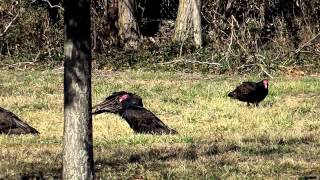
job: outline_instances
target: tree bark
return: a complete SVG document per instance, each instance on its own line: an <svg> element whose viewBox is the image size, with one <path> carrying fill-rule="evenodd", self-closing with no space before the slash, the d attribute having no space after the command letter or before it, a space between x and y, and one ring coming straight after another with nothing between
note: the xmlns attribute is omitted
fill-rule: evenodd
<svg viewBox="0 0 320 180"><path fill-rule="evenodd" d="M119 36L118 22L119 16L118 9L119 11L118 1L120 0L104 0L104 4L105 10L104 14L105 20L105 31L108 41L108 43L114 45L118 45L119 43L119 39L118 34Z"/></svg>
<svg viewBox="0 0 320 180"><path fill-rule="evenodd" d="M119 35L121 43L122 44L123 44L125 48L132 49L137 49L138 47L138 43L140 36L140 34L138 24L136 20L136 17L134 16L136 9L135 4L136 6L136 1L134 0L119 0L118 9L119 7L119 18L118 22L119 28Z"/></svg>
<svg viewBox="0 0 320 180"><path fill-rule="evenodd" d="M180 0L179 4L178 13L176 21L175 28L174 40L183 42L184 41L188 38L188 34L190 30L191 26L190 27L191 21L190 23L191 7L191 1L193 0Z"/></svg>
<svg viewBox="0 0 320 180"><path fill-rule="evenodd" d="M202 47L202 34L201 17L201 1L199 0L192 0L192 15L193 31L194 39L196 47L198 48Z"/></svg>
<svg viewBox="0 0 320 180"><path fill-rule="evenodd" d="M64 127L63 150L63 179L94 179L93 149L92 130L91 103L92 105L91 94L91 49L90 26L90 0L64 0L65 45L64 81Z"/></svg>
<svg viewBox="0 0 320 180"><path fill-rule="evenodd" d="M201 47L202 45L202 36L201 17L201 13L200 9L201 5L201 1L199 0L180 0L179 5L178 13L176 21L175 28L174 41L178 41L183 42L188 38L191 33L192 30L195 43L197 47Z"/></svg>

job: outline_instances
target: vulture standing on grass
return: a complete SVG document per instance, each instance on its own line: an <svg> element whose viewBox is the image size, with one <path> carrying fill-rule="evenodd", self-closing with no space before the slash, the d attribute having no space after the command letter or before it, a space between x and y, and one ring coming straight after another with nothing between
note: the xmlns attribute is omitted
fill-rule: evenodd
<svg viewBox="0 0 320 180"><path fill-rule="evenodd" d="M236 87L236 89L228 94L229 97L240 100L240 101L247 102L247 105L250 106L250 103L254 104L259 107L259 103L268 95L268 89L269 81L266 79L256 83L254 82L244 82L240 85Z"/></svg>
<svg viewBox="0 0 320 180"><path fill-rule="evenodd" d="M27 134L39 134L39 132L35 129L24 122L14 114L11 112L0 107L0 134L16 135Z"/></svg>
<svg viewBox="0 0 320 180"><path fill-rule="evenodd" d="M166 125L157 117L151 112L143 107L143 105L141 97L135 94L122 91L120 92L116 92L111 95L105 99L105 101L93 107L93 114L99 114L105 112L117 113L124 118L132 129L137 133L161 134L178 134L175 130L170 128Z"/></svg>

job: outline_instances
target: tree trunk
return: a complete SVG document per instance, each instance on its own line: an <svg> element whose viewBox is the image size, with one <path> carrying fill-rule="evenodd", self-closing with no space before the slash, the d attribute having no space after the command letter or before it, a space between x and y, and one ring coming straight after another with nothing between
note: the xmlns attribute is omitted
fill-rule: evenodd
<svg viewBox="0 0 320 180"><path fill-rule="evenodd" d="M192 0L192 15L193 31L195 44L197 48L203 47L202 46L202 35L201 18L201 1L199 0Z"/></svg>
<svg viewBox="0 0 320 180"><path fill-rule="evenodd" d="M201 47L202 46L201 15L200 6L201 8L201 1L199 0L180 0L179 5L178 13L176 21L175 28L174 41L178 41L183 42L188 38L191 33L191 30L193 30L194 40L197 47Z"/></svg>
<svg viewBox="0 0 320 180"><path fill-rule="evenodd" d="M64 0L65 39L65 52L64 75L64 127L63 150L63 179L94 179L94 174L93 151L92 128L91 105L91 49L90 26L90 0Z"/></svg>
<svg viewBox="0 0 320 180"><path fill-rule="evenodd" d="M176 21L175 28L174 40L177 41L183 42L184 41L188 38L188 34L190 30L191 26L190 25L191 5L191 1L193 0L180 0L179 4L178 13Z"/></svg>
<svg viewBox="0 0 320 180"><path fill-rule="evenodd" d="M118 22L119 28L119 35L121 43L122 44L123 44L125 48L132 49L137 49L138 47L138 42L140 35L138 24L134 16L136 9L135 4L136 6L136 1L134 0L119 0L118 9L119 7L119 18Z"/></svg>
<svg viewBox="0 0 320 180"><path fill-rule="evenodd" d="M118 1L120 0L104 0L104 4L105 10L104 14L105 20L105 31L108 41L109 44L112 45L118 45L119 43L119 39L118 34L119 36L118 22L119 16L118 9L119 11Z"/></svg>

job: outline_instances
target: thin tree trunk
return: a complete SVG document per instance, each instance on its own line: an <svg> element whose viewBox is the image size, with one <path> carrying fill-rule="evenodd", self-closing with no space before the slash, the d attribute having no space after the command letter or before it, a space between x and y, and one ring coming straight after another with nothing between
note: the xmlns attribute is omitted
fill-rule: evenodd
<svg viewBox="0 0 320 180"><path fill-rule="evenodd" d="M195 44L197 48L203 47L202 46L202 34L201 17L201 1L199 0L191 0L193 1L192 6L192 13L193 31Z"/></svg>
<svg viewBox="0 0 320 180"><path fill-rule="evenodd" d="M64 127L63 150L63 179L94 179L93 149L92 130L91 104L91 50L90 27L90 0L64 0L65 39L65 52L64 75Z"/></svg>
<svg viewBox="0 0 320 180"><path fill-rule="evenodd" d="M135 18L134 14L136 10L135 5L136 1L134 0L119 0L118 9L119 7L119 18L118 22L119 28L119 34L121 41L121 43L126 47L124 48L134 49L138 48L138 42L140 35L140 34L137 22Z"/></svg>
<svg viewBox="0 0 320 180"><path fill-rule="evenodd" d="M178 13L176 21L175 28L174 40L177 41L183 42L184 41L188 38L188 34L191 28L190 23L191 25L191 1L193 0L180 0L179 4Z"/></svg>
<svg viewBox="0 0 320 180"><path fill-rule="evenodd" d="M108 43L111 44L118 45L119 43L119 35L118 20L119 15L118 10L119 10L118 5L119 0L104 0L104 5L105 9L104 13L105 21L105 27L104 27L106 35L107 35Z"/></svg>
<svg viewBox="0 0 320 180"><path fill-rule="evenodd" d="M178 13L176 21L175 28L174 41L178 41L183 42L188 38L191 33L191 31L193 31L193 35L196 46L197 47L201 47L202 45L202 36L201 17L201 13L200 9L201 5L201 1L199 0L180 0L179 5Z"/></svg>

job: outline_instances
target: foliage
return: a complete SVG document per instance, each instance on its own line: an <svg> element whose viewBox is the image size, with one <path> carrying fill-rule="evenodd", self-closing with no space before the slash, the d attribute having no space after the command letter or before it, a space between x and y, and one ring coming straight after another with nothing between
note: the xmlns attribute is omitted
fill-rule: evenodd
<svg viewBox="0 0 320 180"><path fill-rule="evenodd" d="M17 15L17 19L13 22L4 35L0 37L1 42L0 47L0 56L2 60L5 56L6 58L17 62L24 60L42 62L47 64L56 61L61 61L63 57L63 23L61 20L58 24L52 25L50 24L47 16L45 7L38 4L33 4L29 1L16 1L10 0L1 4L0 8L1 20L0 26L1 32Z"/></svg>
<svg viewBox="0 0 320 180"><path fill-rule="evenodd" d="M196 50L189 38L186 42L176 43L171 41L174 28L174 19L177 8L176 0L169 3L174 4L170 10L170 6L160 9L162 14L158 17L147 7L142 7L143 3L139 1L139 8L145 8L145 15L137 15L140 24L143 29L142 33L149 32L144 20L148 20L152 25L152 32L159 29L155 26L159 25L161 29L155 34L144 34L140 48L136 50L124 50L117 37L117 26L116 17L117 11L104 7L103 1L93 1L92 12L92 43L94 59L99 68L120 69L146 67L150 69L159 68L189 72L231 73L266 72L271 74L277 71L286 71L291 68L300 69L313 73L319 71L320 48L318 39L320 30L319 21L320 17L320 5L318 0L302 1L290 1L274 0L264 1L260 0L232 1L202 0L202 20L205 45L202 49ZM35 67L50 67L61 64L63 60L63 11L59 9L60 21L52 25L48 16L46 3L31 3L27 1L18 1L10 0L0 4L0 32L19 14L17 18L8 29L0 38L0 67L20 68L20 62L25 61L33 63ZM107 8L109 14L104 13ZM138 9L138 13L143 10Z"/></svg>

